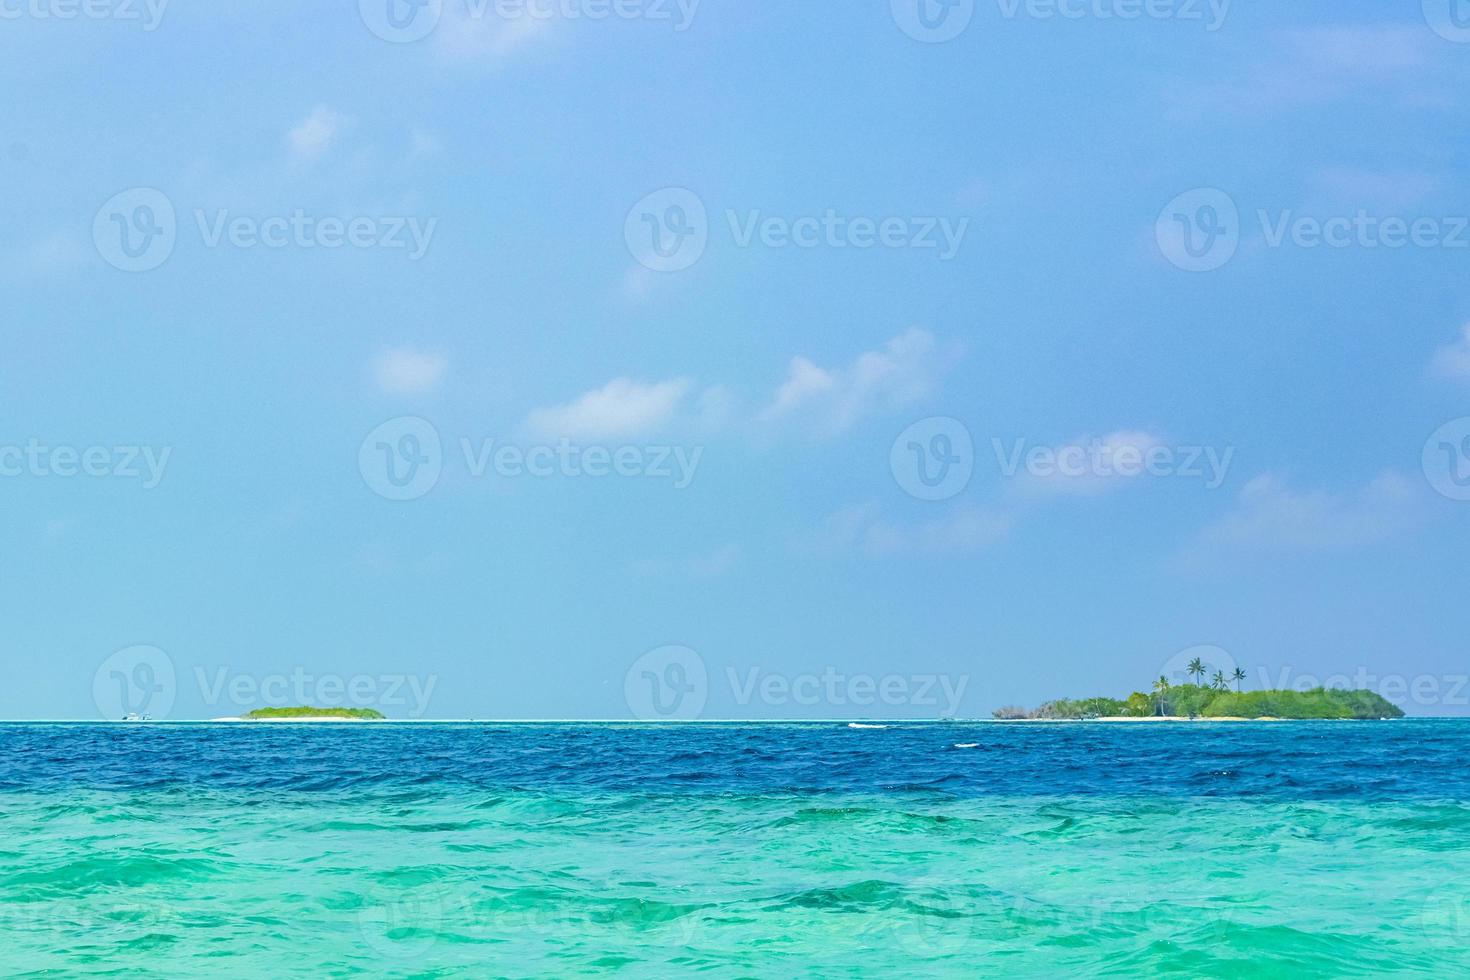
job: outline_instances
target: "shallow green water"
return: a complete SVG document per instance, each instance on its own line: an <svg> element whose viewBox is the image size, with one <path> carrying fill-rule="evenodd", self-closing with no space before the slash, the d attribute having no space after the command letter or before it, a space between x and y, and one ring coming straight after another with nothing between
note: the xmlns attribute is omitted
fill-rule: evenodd
<svg viewBox="0 0 1470 980"><path fill-rule="evenodd" d="M1111 798L995 798L924 802L884 795L658 795L460 791L433 798L416 791L273 796L206 789L126 793L90 790L0 795L0 925L7 973L278 976L285 964L293 975L563 975L619 969L627 975L777 976L1151 974L1229 976L1462 975L1470 938L1470 810L1457 804Z"/></svg>

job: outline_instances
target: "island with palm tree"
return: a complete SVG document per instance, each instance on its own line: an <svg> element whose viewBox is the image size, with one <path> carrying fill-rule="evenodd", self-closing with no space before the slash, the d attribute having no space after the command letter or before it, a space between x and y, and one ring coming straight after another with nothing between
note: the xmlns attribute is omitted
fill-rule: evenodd
<svg viewBox="0 0 1470 980"><path fill-rule="evenodd" d="M1247 676L1245 670L1237 666L1228 675L1195 657L1184 670L1195 682L1176 685L1163 675L1153 682L1150 692L1136 691L1123 699L1109 697L1061 698L1045 702L1035 709L1004 707L992 713L999 720L1095 720L1118 721L1162 720L1339 720L1398 719L1404 711L1374 691L1319 687L1306 690L1289 689L1242 691L1242 683Z"/></svg>

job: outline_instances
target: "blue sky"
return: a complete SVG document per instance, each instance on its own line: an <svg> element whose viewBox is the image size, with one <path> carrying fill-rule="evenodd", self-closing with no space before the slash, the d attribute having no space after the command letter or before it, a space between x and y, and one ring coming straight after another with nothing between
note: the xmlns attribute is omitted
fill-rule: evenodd
<svg viewBox="0 0 1470 980"><path fill-rule="evenodd" d="M680 711L698 717L939 716L946 682L965 717L1063 694L1128 693L1201 644L1249 670L1248 686L1342 674L1421 685L1410 714L1470 713L1465 562L1470 512L1456 479L1470 475L1470 235L1464 131L1470 47L1445 8L1351 3L1209 5L1118 0L1055 7L996 0L927 11L943 42L900 0L832 5L627 2L620 17L588 0L527 11L461 0L399 10L417 41L397 39L376 5L218 4L99 4L96 16L65 18L66 0L25 0L0 20L0 173L4 189L0 495L9 559L3 564L0 717L111 717L122 703L174 718L214 717L305 696L381 707L395 717L626 717L648 713L640 684L693 692Z"/></svg>

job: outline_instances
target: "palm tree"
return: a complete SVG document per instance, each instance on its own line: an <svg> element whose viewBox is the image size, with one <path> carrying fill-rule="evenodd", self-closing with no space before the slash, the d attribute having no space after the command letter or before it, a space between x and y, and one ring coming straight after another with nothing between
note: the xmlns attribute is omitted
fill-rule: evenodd
<svg viewBox="0 0 1470 980"><path fill-rule="evenodd" d="M1187 673L1191 676L1197 676L1202 679L1207 671L1207 667L1199 657L1195 657L1187 664Z"/></svg>
<svg viewBox="0 0 1470 980"><path fill-rule="evenodd" d="M1170 689L1170 684L1167 677L1161 675L1153 684L1153 688L1156 703L1161 714L1163 713L1164 703L1164 699Z"/></svg>
<svg viewBox="0 0 1470 980"><path fill-rule="evenodd" d="M1219 690L1226 690L1227 686L1226 677L1222 671L1217 670L1214 674L1212 680L1212 687Z"/></svg>
<svg viewBox="0 0 1470 980"><path fill-rule="evenodd" d="M1246 672L1240 667L1236 667L1232 674L1232 678L1237 682L1237 691L1239 694L1240 688L1240 683L1246 676Z"/></svg>

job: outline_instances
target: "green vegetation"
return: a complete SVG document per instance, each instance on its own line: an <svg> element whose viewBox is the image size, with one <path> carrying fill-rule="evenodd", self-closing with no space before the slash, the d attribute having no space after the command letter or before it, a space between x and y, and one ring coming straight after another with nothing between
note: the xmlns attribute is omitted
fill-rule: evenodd
<svg viewBox="0 0 1470 980"><path fill-rule="evenodd" d="M1370 719L1403 717L1403 710L1372 691L1317 688L1309 691L1271 690L1240 693L1228 692L1218 695L1202 708L1200 714L1205 717L1274 717L1298 719Z"/></svg>
<svg viewBox="0 0 1470 980"><path fill-rule="evenodd" d="M249 720L283 719L298 718L345 718L361 720L382 720L385 716L374 709L362 708L317 708L305 706L295 707L270 707L254 710L243 716Z"/></svg>
<svg viewBox="0 0 1470 980"><path fill-rule="evenodd" d="M1041 719L1078 719L1104 717L1129 716L1139 707L1138 716L1147 716L1156 713L1146 695L1142 695L1144 702L1135 703L1135 695L1125 701L1104 697L1096 697L1084 699L1059 699L1043 703L1035 712L1030 713L1029 717Z"/></svg>
<svg viewBox="0 0 1470 980"><path fill-rule="evenodd" d="M1374 719L1403 717L1403 710L1372 691L1333 689L1240 691L1240 683L1247 674L1238 666L1229 674L1217 669L1210 676L1210 666L1195 658L1184 668L1191 678L1211 677L1211 684L1196 683L1173 685L1162 675L1152 686L1152 693L1135 692L1123 700L1106 697L1052 700L1032 711L1012 706L995 711L995 718L1079 720L1104 717L1276 718L1285 719ZM1237 685L1233 692L1228 686L1231 680Z"/></svg>

